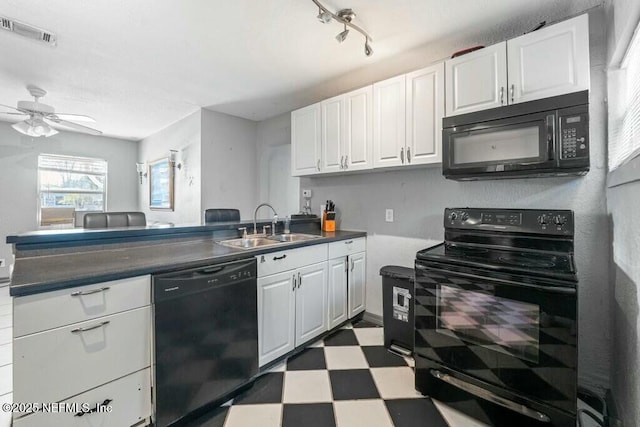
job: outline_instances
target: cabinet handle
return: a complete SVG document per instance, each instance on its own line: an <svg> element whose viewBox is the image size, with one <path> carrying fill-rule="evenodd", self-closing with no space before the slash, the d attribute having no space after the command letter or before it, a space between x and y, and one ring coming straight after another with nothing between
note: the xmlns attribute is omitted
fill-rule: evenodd
<svg viewBox="0 0 640 427"><path fill-rule="evenodd" d="M114 400L110 399L105 399L102 403L94 405L91 409L87 410L86 412L84 411L77 412L74 416L77 417L81 417L87 414L90 414L99 411L99 407L105 407L109 405Z"/></svg>
<svg viewBox="0 0 640 427"><path fill-rule="evenodd" d="M293 285L292 292L295 291L297 282L296 281L296 276L294 272L293 277Z"/></svg>
<svg viewBox="0 0 640 427"><path fill-rule="evenodd" d="M513 104L514 102L514 98L515 86L516 85L512 84L510 90L511 103Z"/></svg>
<svg viewBox="0 0 640 427"><path fill-rule="evenodd" d="M400 155L401 159L401 163L405 164L404 163L404 146L403 148L402 146Z"/></svg>
<svg viewBox="0 0 640 427"><path fill-rule="evenodd" d="M349 268L349 264L348 260L345 260L345 272L348 272Z"/></svg>
<svg viewBox="0 0 640 427"><path fill-rule="evenodd" d="M317 162L317 170L319 171L321 170L320 165L320 159L318 159Z"/></svg>
<svg viewBox="0 0 640 427"><path fill-rule="evenodd" d="M298 273L298 283L297 287L300 288L302 283L302 277L300 273Z"/></svg>
<svg viewBox="0 0 640 427"><path fill-rule="evenodd" d="M345 156L344 164L344 168L347 169L348 167L348 156L349 155Z"/></svg>
<svg viewBox="0 0 640 427"><path fill-rule="evenodd" d="M287 255L285 254L281 255L283 256L277 257L277 256L272 259L275 261L276 261L280 260L285 259Z"/></svg>
<svg viewBox="0 0 640 427"><path fill-rule="evenodd" d="M504 88L502 85L500 88L500 104L503 105L504 105Z"/></svg>
<svg viewBox="0 0 640 427"><path fill-rule="evenodd" d="M354 269L354 262L352 258L350 261L351 268L350 269L352 272Z"/></svg>
<svg viewBox="0 0 640 427"><path fill-rule="evenodd" d="M96 325L86 328L78 328L71 330L71 333L79 333L89 331L105 326L111 322L109 321L104 321Z"/></svg>
<svg viewBox="0 0 640 427"><path fill-rule="evenodd" d="M348 240L350 241L346 241L343 243L348 244L352 244L353 242L353 240Z"/></svg>
<svg viewBox="0 0 640 427"><path fill-rule="evenodd" d="M411 163L411 156L410 147L407 147L407 159L408 163Z"/></svg>
<svg viewBox="0 0 640 427"><path fill-rule="evenodd" d="M341 156L340 165L340 169L344 169L344 156Z"/></svg>
<svg viewBox="0 0 640 427"><path fill-rule="evenodd" d="M74 297L88 295L106 291L110 289L110 287L103 287L101 288L95 289L87 291L79 291L71 293L70 295Z"/></svg>

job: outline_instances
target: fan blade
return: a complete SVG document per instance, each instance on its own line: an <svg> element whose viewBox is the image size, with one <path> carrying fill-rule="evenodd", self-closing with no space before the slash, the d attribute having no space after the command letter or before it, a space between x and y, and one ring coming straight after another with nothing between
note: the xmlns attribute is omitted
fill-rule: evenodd
<svg viewBox="0 0 640 427"><path fill-rule="evenodd" d="M95 123L96 121L94 118L86 115L73 114L63 113L56 113L50 115L51 118L55 118L63 120L69 120L85 122L90 122Z"/></svg>
<svg viewBox="0 0 640 427"><path fill-rule="evenodd" d="M102 131L85 126L79 124L56 118L50 117L43 119L48 123L55 125L59 125L80 131L86 133L93 135L102 135Z"/></svg>
<svg viewBox="0 0 640 427"><path fill-rule="evenodd" d="M10 113L16 114L18 113L13 113L13 111L16 111L24 114L28 114L29 113L24 113L16 108L8 105L0 104L0 108L1 107L7 108L12 110L12 112Z"/></svg>
<svg viewBox="0 0 640 427"><path fill-rule="evenodd" d="M23 116L28 115L28 114L20 112L12 112L0 111L0 114L11 115L18 115Z"/></svg>

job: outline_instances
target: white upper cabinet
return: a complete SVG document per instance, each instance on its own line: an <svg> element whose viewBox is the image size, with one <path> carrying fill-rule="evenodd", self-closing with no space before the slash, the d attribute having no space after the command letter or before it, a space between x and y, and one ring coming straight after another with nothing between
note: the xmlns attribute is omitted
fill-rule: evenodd
<svg viewBox="0 0 640 427"><path fill-rule="evenodd" d="M373 86L369 86L350 92L344 95L345 105L345 135L343 148L344 162L344 169L349 170L358 170L371 169L373 164Z"/></svg>
<svg viewBox="0 0 640 427"><path fill-rule="evenodd" d="M588 14L579 16L495 45L446 61L446 115L450 116L488 109L505 105L535 100L590 89L589 41Z"/></svg>
<svg viewBox="0 0 640 427"><path fill-rule="evenodd" d="M321 173L327 173L353 170L372 169L372 87L368 86L321 102L322 116L322 162Z"/></svg>
<svg viewBox="0 0 640 427"><path fill-rule="evenodd" d="M445 90L444 63L440 63L406 75L406 164L415 164L439 163L442 159L441 147L442 133L442 121L445 106L444 95Z"/></svg>
<svg viewBox="0 0 640 427"><path fill-rule="evenodd" d="M291 136L292 158L292 176L298 176L309 175L318 173L321 169L321 104L317 103L295 111L291 112Z"/></svg>
<svg viewBox="0 0 640 427"><path fill-rule="evenodd" d="M404 159L406 124L405 104L406 100L405 74L373 84L374 128L373 132L374 150L374 167L398 166L403 164Z"/></svg>
<svg viewBox="0 0 640 427"><path fill-rule="evenodd" d="M449 116L467 113L506 105L507 78L506 41L447 61L445 62L446 72L446 115Z"/></svg>
<svg viewBox="0 0 640 427"><path fill-rule="evenodd" d="M507 46L508 69L509 75L509 103L524 102L589 89L590 85L588 14L584 14L575 18L552 25L508 41Z"/></svg>

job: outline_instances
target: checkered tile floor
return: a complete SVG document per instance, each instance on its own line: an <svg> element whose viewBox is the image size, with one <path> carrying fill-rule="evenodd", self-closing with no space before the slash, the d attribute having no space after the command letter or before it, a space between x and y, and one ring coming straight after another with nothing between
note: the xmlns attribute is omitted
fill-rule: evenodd
<svg viewBox="0 0 640 427"><path fill-rule="evenodd" d="M277 426L323 426L350 426L447 427L447 422L434 403L414 390L413 361L390 353L383 347L383 329L362 321L353 326L349 325L274 368L259 378L251 388L225 406L193 423L189 427L202 426L246 427L258 425L262 427Z"/></svg>

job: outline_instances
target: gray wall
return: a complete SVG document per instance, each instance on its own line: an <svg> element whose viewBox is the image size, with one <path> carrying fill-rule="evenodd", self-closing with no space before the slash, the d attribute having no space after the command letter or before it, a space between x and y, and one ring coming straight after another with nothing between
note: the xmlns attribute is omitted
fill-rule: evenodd
<svg viewBox="0 0 640 427"><path fill-rule="evenodd" d="M37 190L37 167L38 155L42 153L101 158L108 161L107 200L107 209L112 211L129 210L136 210L137 202L136 169L135 164L138 143L132 141L68 132L63 132L51 137L32 138L19 133L12 128L10 123L0 121L0 258L6 259L8 265L12 257L11 246L5 244L7 235L38 229L37 218L38 195ZM9 268L0 268L0 278L9 277Z"/></svg>
<svg viewBox="0 0 640 427"><path fill-rule="evenodd" d="M628 425L635 425L640 419L640 252L640 226L637 219L637 214L640 210L640 156L610 173L609 178L610 186L607 190L607 201L613 232L613 266L614 285L612 303L612 334L614 338L611 366L612 372L612 392L620 418ZM611 77L616 73L615 69L640 18L640 3L635 0L609 0L605 7L607 18L607 56L609 60ZM617 93L609 93L610 99L614 99Z"/></svg>
<svg viewBox="0 0 640 427"><path fill-rule="evenodd" d="M257 191L256 186L257 179L256 164L256 122L208 110L202 108L202 155L201 159L202 179L202 188L201 201L202 209L215 208L238 208L243 219L252 218L254 209L257 205L256 198Z"/></svg>
<svg viewBox="0 0 640 427"><path fill-rule="evenodd" d="M157 222L179 224L200 224L201 206L201 192L200 166L201 146L201 113L197 111L153 135L140 141L137 156L139 162L150 162L169 156L169 150L178 150L178 161L185 165L182 169L175 169L174 184L174 211L149 210L149 178L143 179L143 185L137 184L139 189L138 204L138 210L146 213L148 223Z"/></svg>
<svg viewBox="0 0 640 427"><path fill-rule="evenodd" d="M610 236L605 203L606 149L605 68L603 14L601 8L593 11L590 21L591 41L591 92L590 97L591 133L591 170L585 177L528 179L460 183L444 180L439 167L400 171L369 173L301 179L301 189L310 188L314 191L313 203L315 212L324 200L331 199L337 203L339 212L339 227L345 229L362 229L368 231L367 258L367 311L381 315L381 281L378 274L380 267L386 264L412 265L416 250L443 238L443 208L458 206L520 208L573 209L576 216L576 258L580 283L579 302L580 318L579 341L579 374L581 383L587 386L605 388L609 386L609 350L611 344L609 334L609 284ZM395 222L385 223L385 208L394 208ZM426 54L415 68L427 65L436 58ZM434 51L442 51L443 45L438 45Z"/></svg>

